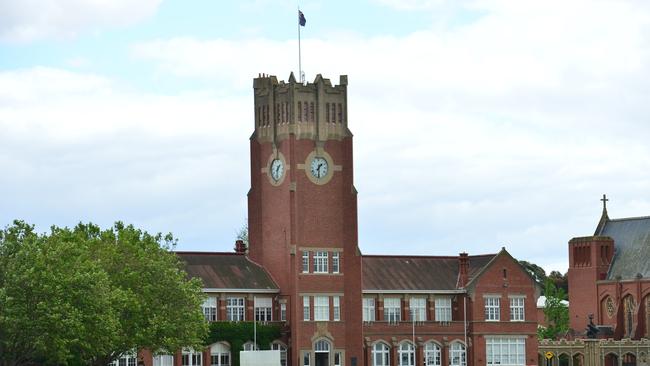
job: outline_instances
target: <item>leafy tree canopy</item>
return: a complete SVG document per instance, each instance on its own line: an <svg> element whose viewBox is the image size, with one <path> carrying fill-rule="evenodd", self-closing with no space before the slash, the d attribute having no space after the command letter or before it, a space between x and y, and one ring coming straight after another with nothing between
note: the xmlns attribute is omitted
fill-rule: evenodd
<svg viewBox="0 0 650 366"><path fill-rule="evenodd" d="M544 295L546 298L544 312L546 327L538 327L538 337L541 339L554 339L567 333L569 329L569 310L567 305L562 301L566 300L566 294L562 288L557 288L551 279L547 279L545 283L545 288Z"/></svg>
<svg viewBox="0 0 650 366"><path fill-rule="evenodd" d="M150 234L118 222L111 228L103 230L92 224L79 224L73 229L52 227L48 234L36 234L33 226L21 221L17 221L0 232L0 365L55 364L81 364L106 365L123 353L142 348L157 350L175 350L185 346L201 347L207 330L200 308L203 298L199 280L189 280L177 256L169 251L176 242L171 235Z"/></svg>

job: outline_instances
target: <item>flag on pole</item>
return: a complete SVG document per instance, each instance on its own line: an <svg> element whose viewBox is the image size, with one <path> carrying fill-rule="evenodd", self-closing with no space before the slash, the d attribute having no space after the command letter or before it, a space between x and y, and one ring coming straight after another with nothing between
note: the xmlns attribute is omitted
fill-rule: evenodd
<svg viewBox="0 0 650 366"><path fill-rule="evenodd" d="M306 23L306 19L303 13L299 9L299 25L304 27Z"/></svg>

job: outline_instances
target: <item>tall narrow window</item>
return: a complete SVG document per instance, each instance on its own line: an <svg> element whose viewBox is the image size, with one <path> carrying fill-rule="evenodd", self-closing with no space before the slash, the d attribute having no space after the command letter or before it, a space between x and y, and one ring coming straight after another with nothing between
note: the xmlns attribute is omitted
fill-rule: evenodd
<svg viewBox="0 0 650 366"><path fill-rule="evenodd" d="M332 255L332 273L339 273L340 271L340 253L338 252L333 252Z"/></svg>
<svg viewBox="0 0 650 366"><path fill-rule="evenodd" d="M326 103L325 108L325 118L326 122L330 123L330 104L328 103Z"/></svg>
<svg viewBox="0 0 650 366"><path fill-rule="evenodd" d="M435 320L441 322L447 322L452 320L451 305L451 298L447 297L435 297Z"/></svg>
<svg viewBox="0 0 650 366"><path fill-rule="evenodd" d="M302 254L302 273L309 273L309 252L307 251L303 251Z"/></svg>
<svg viewBox="0 0 650 366"><path fill-rule="evenodd" d="M363 300L363 321L368 322L376 321L375 320L375 299L370 297L364 297Z"/></svg>
<svg viewBox="0 0 650 366"><path fill-rule="evenodd" d="M395 323L401 321L401 298L384 298L384 320L390 323Z"/></svg>
<svg viewBox="0 0 650 366"><path fill-rule="evenodd" d="M226 305L227 321L245 321L245 299L241 297L231 297L227 299Z"/></svg>
<svg viewBox="0 0 650 366"><path fill-rule="evenodd" d="M524 297L511 297L510 300L510 321L525 321L525 312L524 301L525 301Z"/></svg>
<svg viewBox="0 0 650 366"><path fill-rule="evenodd" d="M303 366L310 366L310 352L305 352L303 356Z"/></svg>
<svg viewBox="0 0 650 366"><path fill-rule="evenodd" d="M331 122L334 123L336 122L336 107L335 103L332 103L331 106Z"/></svg>
<svg viewBox="0 0 650 366"><path fill-rule="evenodd" d="M314 104L312 101L310 104L310 121L313 122L315 121Z"/></svg>
<svg viewBox="0 0 650 366"><path fill-rule="evenodd" d="M340 352L336 352L334 355L334 366L342 366L342 353Z"/></svg>
<svg viewBox="0 0 650 366"><path fill-rule="evenodd" d="M303 320L308 321L310 320L310 297L308 296L303 296Z"/></svg>
<svg viewBox="0 0 650 366"><path fill-rule="evenodd" d="M327 273L328 271L328 252L324 251L316 251L318 252L314 252L314 273Z"/></svg>
<svg viewBox="0 0 650 366"><path fill-rule="evenodd" d="M272 321L272 299L263 297L255 297L254 302L254 307L255 317L256 321Z"/></svg>
<svg viewBox="0 0 650 366"><path fill-rule="evenodd" d="M426 298L418 297L411 297L409 300L410 313L412 317L412 320L417 321L426 321Z"/></svg>
<svg viewBox="0 0 650 366"><path fill-rule="evenodd" d="M309 121L308 114L308 103L306 102L304 102L304 121L307 122Z"/></svg>
<svg viewBox="0 0 650 366"><path fill-rule="evenodd" d="M314 296L314 321L329 321L329 296Z"/></svg>
<svg viewBox="0 0 650 366"><path fill-rule="evenodd" d="M500 297L489 296L484 298L485 304L485 321L500 321Z"/></svg>
<svg viewBox="0 0 650 366"><path fill-rule="evenodd" d="M343 123L343 116L342 105L340 102L338 105L338 121L339 123Z"/></svg>
<svg viewBox="0 0 650 366"><path fill-rule="evenodd" d="M334 296L333 299L333 321L340 321L340 297L338 296Z"/></svg>
<svg viewBox="0 0 650 366"><path fill-rule="evenodd" d="M206 321L211 322L213 322L217 320L217 298L214 296L208 296L204 302L202 307L203 309L204 316Z"/></svg>
<svg viewBox="0 0 650 366"><path fill-rule="evenodd" d="M302 122L302 114L303 116L302 107L302 102L299 101L297 104L298 116L298 121L301 122Z"/></svg>
<svg viewBox="0 0 650 366"><path fill-rule="evenodd" d="M281 303L280 306L280 321L286 321L287 308L287 304L285 303Z"/></svg>

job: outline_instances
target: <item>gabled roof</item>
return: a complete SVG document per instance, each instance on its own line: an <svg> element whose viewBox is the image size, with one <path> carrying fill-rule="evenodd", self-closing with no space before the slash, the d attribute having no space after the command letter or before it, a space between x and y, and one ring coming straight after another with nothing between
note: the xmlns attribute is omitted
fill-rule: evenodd
<svg viewBox="0 0 650 366"><path fill-rule="evenodd" d="M221 289L230 291L235 290L261 290L266 291L273 290L278 291L278 287L269 274L263 267L252 261L242 254L232 253L204 252L176 252L176 255L185 262L185 269L191 278L200 278L203 282L204 288L211 289Z"/></svg>
<svg viewBox="0 0 650 366"><path fill-rule="evenodd" d="M458 278L459 266L459 259L455 256L393 256L363 255L362 260L362 283L363 291L379 290L384 291L444 291L459 290L456 286ZM496 254L469 256L469 281L473 278Z"/></svg>
<svg viewBox="0 0 650 366"><path fill-rule="evenodd" d="M635 218L613 219L607 219L599 230L598 235L611 237L614 241L615 249L615 253L607 275L607 279L615 279L620 276L621 279L634 279L639 273L646 278L650 277L650 217L637 217Z"/></svg>

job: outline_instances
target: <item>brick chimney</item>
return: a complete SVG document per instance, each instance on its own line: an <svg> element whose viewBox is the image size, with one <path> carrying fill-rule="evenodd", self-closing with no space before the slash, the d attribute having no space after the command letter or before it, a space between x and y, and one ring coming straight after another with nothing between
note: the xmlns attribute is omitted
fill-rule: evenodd
<svg viewBox="0 0 650 366"><path fill-rule="evenodd" d="M469 266L469 262L468 253L463 252L459 254L459 271L457 287L462 289L467 284L468 280Z"/></svg>
<svg viewBox="0 0 650 366"><path fill-rule="evenodd" d="M247 248L243 241L244 240L236 240L235 247L235 252L239 254L244 254L247 252Z"/></svg>

